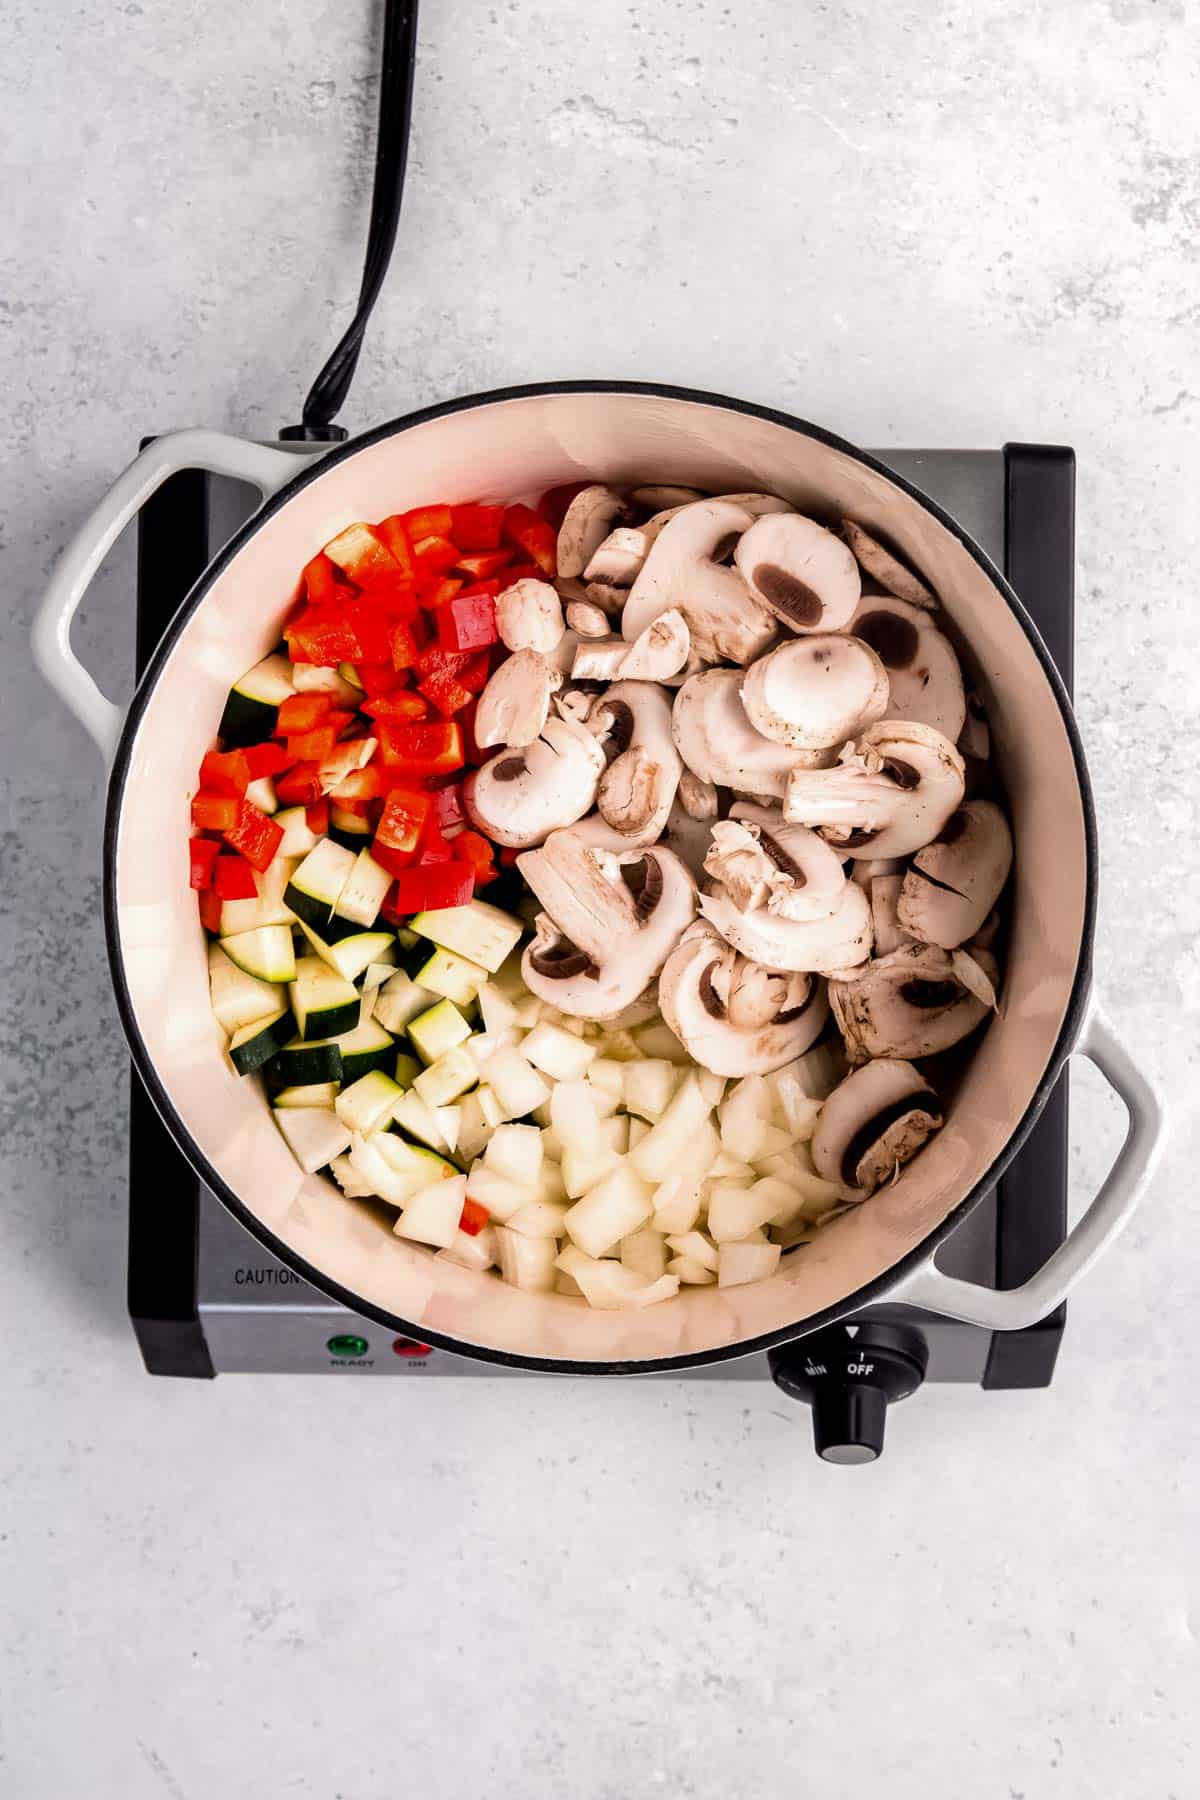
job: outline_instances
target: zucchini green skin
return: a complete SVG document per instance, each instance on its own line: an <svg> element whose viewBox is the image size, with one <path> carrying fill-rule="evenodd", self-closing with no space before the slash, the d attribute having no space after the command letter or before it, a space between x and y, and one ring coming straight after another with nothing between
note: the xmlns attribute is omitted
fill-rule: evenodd
<svg viewBox="0 0 1200 1800"><path fill-rule="evenodd" d="M284 1086L304 1086L343 1081L343 1062L340 1047L330 1039L292 1039L284 1043L273 1057L267 1071L268 1077Z"/></svg>
<svg viewBox="0 0 1200 1800"><path fill-rule="evenodd" d="M285 1010L274 1019L244 1028L248 1035L241 1044L231 1043L229 1051L230 1059L239 1075L245 1076L253 1073L270 1061L295 1032L295 1022L290 1010Z"/></svg>

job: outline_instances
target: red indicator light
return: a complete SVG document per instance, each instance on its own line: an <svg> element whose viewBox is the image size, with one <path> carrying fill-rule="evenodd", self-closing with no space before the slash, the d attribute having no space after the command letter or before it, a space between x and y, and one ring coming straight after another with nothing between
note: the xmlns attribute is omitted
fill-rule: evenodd
<svg viewBox="0 0 1200 1800"><path fill-rule="evenodd" d="M404 1357L419 1358L426 1357L431 1354L431 1347L419 1341L405 1337L399 1337L393 1340L392 1347L394 1354Z"/></svg>

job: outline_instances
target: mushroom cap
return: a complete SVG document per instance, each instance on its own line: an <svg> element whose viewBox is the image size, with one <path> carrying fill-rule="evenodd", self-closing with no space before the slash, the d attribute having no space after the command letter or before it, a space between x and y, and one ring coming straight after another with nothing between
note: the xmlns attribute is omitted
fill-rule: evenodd
<svg viewBox="0 0 1200 1800"><path fill-rule="evenodd" d="M816 634L788 641L756 661L747 671L741 686L742 701L752 725L768 739L799 749L827 749L841 744L889 711L889 678L879 658L866 642L842 635Z"/></svg>
<svg viewBox="0 0 1200 1800"><path fill-rule="evenodd" d="M530 990L562 1011L585 1018L609 1019L636 1000L657 974L695 914L696 890L693 878L677 856L660 846L616 856L588 847L571 831L555 832L540 849L527 852L517 859L518 870L541 904L534 941L524 952L521 971Z"/></svg>
<svg viewBox="0 0 1200 1800"><path fill-rule="evenodd" d="M851 979L834 980L829 983L830 1002L852 1064L879 1057L919 1058L935 1054L962 1040L987 1018L989 1008L964 981L948 953L934 946L912 942L874 960ZM974 959L992 981L996 965L984 951Z"/></svg>
<svg viewBox="0 0 1200 1800"><path fill-rule="evenodd" d="M929 613L894 597L874 595L862 598L847 629L850 636L867 644L877 655L887 674L891 694L884 717L918 721L930 725L955 744L962 731L967 709L960 665L950 640L932 623Z"/></svg>
<svg viewBox="0 0 1200 1800"><path fill-rule="evenodd" d="M491 675L479 698L474 727L475 742L482 748L503 745L523 747L533 743L540 735L546 723L552 694L562 685L562 673L544 653L526 649L511 654Z"/></svg>
<svg viewBox="0 0 1200 1800"><path fill-rule="evenodd" d="M621 668L622 678L659 682L679 675L689 662L691 643L689 627L682 613L676 609L670 609L654 619L629 647Z"/></svg>
<svg viewBox="0 0 1200 1800"><path fill-rule="evenodd" d="M608 534L593 552L582 573L586 582L599 582L619 589L631 586L642 566L649 548L649 541L644 531L635 527L619 526Z"/></svg>
<svg viewBox="0 0 1200 1800"><path fill-rule="evenodd" d="M713 848L706 864L707 872L723 885L743 911L760 905L784 918L803 922L829 918L841 902L846 876L840 855L819 836L805 827L785 822L781 810L739 800L732 805L728 819L712 826Z"/></svg>
<svg viewBox="0 0 1200 1800"><path fill-rule="evenodd" d="M734 560L755 597L795 633L838 630L850 620L861 594L861 579L857 563L846 544L832 532L803 515L790 511L761 515L737 543Z"/></svg>
<svg viewBox="0 0 1200 1800"><path fill-rule="evenodd" d="M463 803L472 823L495 842L522 849L540 843L552 832L573 823L591 808L604 767L604 753L596 737L573 717L560 715L549 718L540 737L529 746L499 753L471 775L463 786Z"/></svg>
<svg viewBox="0 0 1200 1800"><path fill-rule="evenodd" d="M933 610L937 604L935 595L922 579L896 554L854 521L844 517L841 522L842 534L861 568L889 593L915 606Z"/></svg>
<svg viewBox="0 0 1200 1800"><path fill-rule="evenodd" d="M699 897L700 912L741 955L772 970L820 973L853 969L868 959L872 944L870 907L866 896L856 884L845 881L840 901L826 918L808 921L791 920L763 907L742 910L719 881Z"/></svg>
<svg viewBox="0 0 1200 1800"><path fill-rule="evenodd" d="M774 617L751 593L737 569L720 561L730 543L748 531L753 521L748 510L722 501L703 501L683 508L663 526L652 543L643 566L629 594L622 617L622 634L632 643L661 614L673 608L684 614L696 656L707 663L726 661L744 665L767 648L777 633Z"/></svg>
<svg viewBox="0 0 1200 1800"><path fill-rule="evenodd" d="M642 846L656 841L664 829L684 766L673 741L671 696L651 682L621 680L597 697L588 716L587 727L599 740L607 765L598 785L597 806L602 820L627 841L625 847Z"/></svg>
<svg viewBox="0 0 1200 1800"><path fill-rule="evenodd" d="M810 1048L824 1026L828 1011L823 987L805 975L784 975L763 969L740 956L706 925L692 925L668 958L659 978L659 1005L665 1021L695 1062L719 1075L736 1076L765 1073L784 1066Z"/></svg>
<svg viewBox="0 0 1200 1800"><path fill-rule="evenodd" d="M675 741L685 764L695 775L718 786L775 798L782 798L789 773L800 760L796 752L769 740L754 728L745 712L740 693L743 678L736 669L713 669L688 677L675 697L672 726Z"/></svg>
<svg viewBox="0 0 1200 1800"><path fill-rule="evenodd" d="M841 1184L851 1199L862 1200L917 1152L945 1120L941 1102L918 1070L905 1060L881 1059L849 1073L824 1101L810 1146L815 1170L824 1179Z"/></svg>
<svg viewBox="0 0 1200 1800"><path fill-rule="evenodd" d="M615 522L629 515L627 503L619 492L600 484L593 484L584 488L571 499L558 534L557 551L557 570L560 577L572 578L581 576Z"/></svg>
<svg viewBox="0 0 1200 1800"><path fill-rule="evenodd" d="M648 484L634 488L629 497L634 506L654 514L670 509L674 510L700 500L704 497L700 490L684 486L657 484Z"/></svg>
<svg viewBox="0 0 1200 1800"><path fill-rule="evenodd" d="M783 809L785 819L810 826L850 857L876 859L910 855L936 837L963 798L965 768L955 746L934 729L917 722L883 720L871 726L844 754L838 766L825 770L794 770L788 780Z"/></svg>
<svg viewBox="0 0 1200 1800"><path fill-rule="evenodd" d="M573 600L566 605L565 614L567 627L576 633L579 638L590 640L603 639L609 635L609 619L602 608L587 600Z"/></svg>
<svg viewBox="0 0 1200 1800"><path fill-rule="evenodd" d="M564 634L562 604L557 590L550 583L527 576L505 588L497 597L495 603L496 624L499 637L509 650L532 649L551 655L557 650Z"/></svg>
<svg viewBox="0 0 1200 1800"><path fill-rule="evenodd" d="M979 931L1006 883L1012 865L1013 849L1011 831L1002 810L990 800L970 800L961 805L946 821L939 836L918 852L904 880L898 906L898 922L914 937L949 950L963 944Z"/></svg>

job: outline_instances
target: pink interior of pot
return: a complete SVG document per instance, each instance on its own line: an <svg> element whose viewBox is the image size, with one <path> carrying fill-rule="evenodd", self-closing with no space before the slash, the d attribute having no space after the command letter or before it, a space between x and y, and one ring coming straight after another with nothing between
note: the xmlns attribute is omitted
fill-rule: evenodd
<svg viewBox="0 0 1200 1800"><path fill-rule="evenodd" d="M1069 739L1035 652L988 575L934 517L890 482L848 455L785 426L695 402L625 394L559 394L495 402L403 430L325 470L262 526L216 580L183 631L146 705L132 749L116 846L119 946L139 1031L172 1103L198 1149L246 1207L291 1251L350 1292L418 1327L505 1352L565 1361L636 1361L701 1352L796 1325L884 1273L927 1235L986 1173L1027 1108L1058 1039L1081 951L1086 873L1084 821ZM271 1120L258 1083L232 1074L208 1002L205 947L188 881L189 803L201 754L211 745L229 684L275 645L303 563L345 524L434 500L500 499L586 476L608 481L678 483L711 491L770 490L820 514L846 514L884 531L934 584L978 671L1011 808L1016 842L1014 919L1002 1010L978 1048L944 1130L898 1180L785 1261L770 1282L728 1290L699 1289L639 1314L593 1312L577 1299L530 1295L446 1264L390 1235L385 1211L345 1200L328 1181L302 1176Z"/></svg>

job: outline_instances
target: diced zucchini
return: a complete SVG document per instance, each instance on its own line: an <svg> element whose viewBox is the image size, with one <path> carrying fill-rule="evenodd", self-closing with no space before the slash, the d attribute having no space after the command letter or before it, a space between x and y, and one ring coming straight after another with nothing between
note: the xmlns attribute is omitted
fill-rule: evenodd
<svg viewBox="0 0 1200 1800"><path fill-rule="evenodd" d="M333 1081L285 1087L273 1095L272 1104L276 1109L320 1108L329 1110L333 1107L338 1091L338 1083Z"/></svg>
<svg viewBox="0 0 1200 1800"><path fill-rule="evenodd" d="M332 1162L350 1148L352 1133L334 1112L315 1108L298 1108L274 1111L275 1121L303 1169L309 1173L314 1173Z"/></svg>
<svg viewBox="0 0 1200 1800"><path fill-rule="evenodd" d="M355 854L327 838L321 840L293 873L285 894L287 902L298 919L320 929L328 923L355 862Z"/></svg>
<svg viewBox="0 0 1200 1800"><path fill-rule="evenodd" d="M448 950L436 947L433 954L422 960L412 968L413 978L429 991L461 1006L473 1003L488 980L488 972L481 966Z"/></svg>
<svg viewBox="0 0 1200 1800"><path fill-rule="evenodd" d="M437 1151L444 1151L451 1147L438 1123L437 1114L421 1098L417 1091L412 1090L403 1093L392 1109L392 1121L412 1138Z"/></svg>
<svg viewBox="0 0 1200 1800"><path fill-rule="evenodd" d="M356 853L370 843L373 835L373 827L368 819L331 803L329 836L336 843Z"/></svg>
<svg viewBox="0 0 1200 1800"><path fill-rule="evenodd" d="M450 1000L442 1000L429 1010L413 1018L407 1028L410 1041L425 1064L429 1065L471 1036L470 1026Z"/></svg>
<svg viewBox="0 0 1200 1800"><path fill-rule="evenodd" d="M296 963L290 991L291 1006L302 1038L309 1040L338 1036L354 1030L359 1018L360 998L352 983L317 957L303 957Z"/></svg>
<svg viewBox="0 0 1200 1800"><path fill-rule="evenodd" d="M247 1024L234 1033L230 1040L228 1048L230 1059L239 1075L245 1076L254 1072L271 1059L292 1034L294 1023L290 1010L284 1007L272 1017Z"/></svg>
<svg viewBox="0 0 1200 1800"><path fill-rule="evenodd" d="M477 1084L478 1076L473 1060L460 1045L448 1051L414 1079L413 1086L428 1106L435 1107L450 1104Z"/></svg>
<svg viewBox="0 0 1200 1800"><path fill-rule="evenodd" d="M397 1055L394 1070L394 1077L399 1085L406 1089L411 1087L417 1075L421 1073L422 1066L418 1059L402 1052Z"/></svg>
<svg viewBox="0 0 1200 1800"><path fill-rule="evenodd" d="M344 1075L339 1041L331 1038L308 1040L297 1036L283 1045L267 1070L269 1077L285 1086L306 1086L312 1084L341 1083Z"/></svg>
<svg viewBox="0 0 1200 1800"><path fill-rule="evenodd" d="M417 913L410 922L412 931L445 949L454 951L494 973L519 941L525 928L522 922L485 901L474 899L464 906Z"/></svg>
<svg viewBox="0 0 1200 1800"><path fill-rule="evenodd" d="M219 934L222 939L274 925L293 923L295 916L283 897L296 865L295 861L279 854L263 872L254 871L256 898L243 900L228 900L222 903Z"/></svg>
<svg viewBox="0 0 1200 1800"><path fill-rule="evenodd" d="M354 665L344 662L337 666L337 673L340 678L359 693L364 691L363 684Z"/></svg>
<svg viewBox="0 0 1200 1800"><path fill-rule="evenodd" d="M360 684L352 684L343 678L334 667L297 663L292 666L292 676L296 693L317 692L329 694L336 707L357 707L363 690Z"/></svg>
<svg viewBox="0 0 1200 1800"><path fill-rule="evenodd" d="M285 997L280 987L252 976L231 961L221 946L214 943L209 946L208 959L212 1011L222 1028L231 1035L246 1025L271 1017L279 1011Z"/></svg>
<svg viewBox="0 0 1200 1800"><path fill-rule="evenodd" d="M279 810L275 814L275 823L283 830L284 835L277 852L276 861L282 858L303 858L314 849L319 840L317 834L313 833L307 823L305 807L296 806Z"/></svg>
<svg viewBox="0 0 1200 1800"><path fill-rule="evenodd" d="M363 973L367 966L393 945L391 932L366 931L352 925L348 934L331 943L302 920L300 929L319 957L348 981L352 982Z"/></svg>
<svg viewBox="0 0 1200 1800"><path fill-rule="evenodd" d="M278 809L278 802L273 781L266 775L249 783L245 791L245 799L266 815L274 815Z"/></svg>
<svg viewBox="0 0 1200 1800"><path fill-rule="evenodd" d="M235 683L228 696L218 729L220 737L230 746L255 744L269 738L275 726L279 706L293 691L292 666L286 655L274 654L266 658Z"/></svg>
<svg viewBox="0 0 1200 1800"><path fill-rule="evenodd" d="M431 1149L407 1141L396 1132L388 1131L376 1135L371 1141L393 1170L410 1178L412 1182L410 1191L414 1192L436 1181L456 1178L462 1173L455 1165Z"/></svg>
<svg viewBox="0 0 1200 1800"><path fill-rule="evenodd" d="M368 850L361 849L334 909L339 918L357 923L361 927L373 926L392 882L392 876L372 858Z"/></svg>
<svg viewBox="0 0 1200 1800"><path fill-rule="evenodd" d="M225 955L246 973L265 981L286 982L293 980L296 970L291 931L287 924L276 924L221 939L221 947Z"/></svg>
<svg viewBox="0 0 1200 1800"><path fill-rule="evenodd" d="M466 1177L459 1174L453 1181L442 1181L414 1193L405 1204L402 1214L393 1227L394 1233L398 1236L440 1248L449 1248L455 1241L465 1195Z"/></svg>
<svg viewBox="0 0 1200 1800"><path fill-rule="evenodd" d="M335 1110L339 1118L353 1131L365 1136L378 1129L387 1122L395 1105L402 1098L402 1091L394 1081L381 1070L376 1069L341 1090L335 1102Z"/></svg>
<svg viewBox="0 0 1200 1800"><path fill-rule="evenodd" d="M351 1031L339 1037L336 1041L341 1057L342 1079L348 1086L375 1069L387 1069L392 1065L395 1039L376 1019L362 1021Z"/></svg>
<svg viewBox="0 0 1200 1800"><path fill-rule="evenodd" d="M380 988L374 1009L374 1018L387 1029L396 1034L403 1033L410 1020L427 1010L433 997L425 990L416 985L404 971L398 971Z"/></svg>

